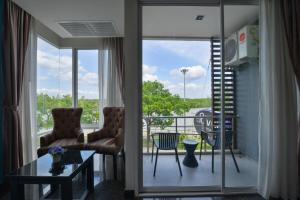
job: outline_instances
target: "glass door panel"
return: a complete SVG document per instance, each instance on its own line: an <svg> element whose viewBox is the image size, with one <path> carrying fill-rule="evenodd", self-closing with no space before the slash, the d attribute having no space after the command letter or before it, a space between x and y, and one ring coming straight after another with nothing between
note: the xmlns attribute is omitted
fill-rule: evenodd
<svg viewBox="0 0 300 200"><path fill-rule="evenodd" d="M224 5L225 47L225 78L224 87L225 98L224 107L226 116L225 121L225 136L225 187L252 187L256 186L257 180L258 143L258 90L259 48L258 27L259 19L258 17L259 7L255 5Z"/></svg>
<svg viewBox="0 0 300 200"><path fill-rule="evenodd" d="M221 175L221 158L219 149L212 151L214 140L213 132L220 116L220 107L213 109L214 100L212 95L220 95L220 91L213 93L213 91L221 88L212 88L212 79L217 79L220 85L220 42L219 38L220 28L220 10L218 6L143 6L142 11L142 31L143 35L142 48L143 80L143 119L144 123L142 135L143 153L143 187L157 191L176 190L199 190L199 186L207 189L207 185L212 190L220 191ZM174 148L177 144L178 160ZM202 145L202 151L200 160L200 150ZM177 138L176 133L180 134Z"/></svg>

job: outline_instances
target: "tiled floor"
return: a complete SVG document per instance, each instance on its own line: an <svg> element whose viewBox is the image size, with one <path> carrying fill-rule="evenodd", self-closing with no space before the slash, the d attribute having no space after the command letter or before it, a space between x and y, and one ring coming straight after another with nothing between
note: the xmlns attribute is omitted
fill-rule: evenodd
<svg viewBox="0 0 300 200"><path fill-rule="evenodd" d="M210 156L206 155L199 163L198 168L194 169L187 168L182 165L183 173L183 177L178 179L179 174L175 159L171 156L160 156L159 158L156 178L154 179L152 175L154 165L150 160L150 156L144 156L145 171L149 174L145 174L145 178L148 178L148 183L154 184L156 180L158 184L164 184L164 178L173 177L170 181L179 180L178 182L172 182L173 184L183 183L200 183L205 184L203 179L207 178L206 183L212 183L213 180L219 180L219 168L218 170L219 165L218 156L216 158L216 171L214 175L211 174L210 169L211 169ZM101 172L95 172L95 192L88 197L89 200L130 200L134 198L124 198L124 187L122 181L102 181L102 177ZM241 170L241 174L237 174L233 165L230 156L228 159L228 171L228 175L232 175L245 184L252 184L256 179L256 175L253 170L247 171L256 166L255 162L242 158L237 158ZM171 197L139 198L139 200L216 200L263 200L259 195L240 195L239 196L211 197ZM25 192L27 200L38 200L38 186L27 186ZM74 198L79 198L82 193L85 184L79 178L74 181L73 192ZM95 163L95 169L102 168L98 158L96 156ZM52 198L59 199L58 192L53 194ZM10 200L10 195L8 193L2 200ZM252 176L248 173L253 173L254 178L247 176ZM119 176L119 178L124 179L124 174L123 176ZM184 156L180 156L181 162ZM196 173L200 173L199 177ZM185 182L189 180L193 182ZM236 181L233 183L240 183Z"/></svg>
<svg viewBox="0 0 300 200"><path fill-rule="evenodd" d="M143 159L144 175L144 186L152 186L156 187L167 186L215 186L220 185L221 176L220 172L221 166L220 155L215 155L215 171L213 174L211 171L211 155L203 155L201 161L197 155L196 157L200 166L196 168L190 168L183 165L182 162L184 155L180 155L179 157L183 174L182 178L181 175L180 177L178 166L175 160L175 155L159 155L158 160L156 174L153 178L154 161L151 162L151 155L144 155ZM241 156L240 154L236 154L236 158L238 165L240 169L240 173L237 172L230 154L227 154L225 163L226 185L228 187L248 187L255 186L257 181L257 162L246 157Z"/></svg>
<svg viewBox="0 0 300 200"><path fill-rule="evenodd" d="M140 198L136 199L132 198L125 198L124 195L124 188L122 183L121 182L111 181L105 181L95 186L95 190L93 194L89 195L88 200L263 200L263 198L258 195L241 195L227 196L221 197L223 196L211 197L166 197ZM38 199L38 192L37 192L35 187L29 187L31 188L26 188L26 199L30 200L34 200ZM79 197L80 191L80 186L77 186L73 193L74 193L75 198ZM9 200L10 198L9 194L4 198L0 200ZM58 199L58 197L54 195L52 198Z"/></svg>

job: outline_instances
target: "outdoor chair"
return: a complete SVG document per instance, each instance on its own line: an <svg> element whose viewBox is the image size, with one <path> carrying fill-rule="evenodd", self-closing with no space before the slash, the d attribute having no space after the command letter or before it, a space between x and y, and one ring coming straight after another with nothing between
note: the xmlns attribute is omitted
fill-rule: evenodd
<svg viewBox="0 0 300 200"><path fill-rule="evenodd" d="M217 129L213 131L211 130L202 130L201 133L200 153L200 159L201 161L202 150L202 146L203 140L207 143L212 147L212 173L214 173L214 151L218 149L221 149L221 133L220 129ZM239 173L240 171L233 152L232 149L232 130L228 128L225 131L225 149L229 149L237 171Z"/></svg>
<svg viewBox="0 0 300 200"><path fill-rule="evenodd" d="M178 156L177 146L179 141L179 133L154 133L150 136L152 136L153 148L155 145L156 149L156 153L154 171L153 176L155 176L156 172L157 163L159 150L175 150L175 155L176 161L178 164L178 165L181 177L182 176L182 172L179 159ZM152 150L152 159L153 157L153 151L154 147Z"/></svg>
<svg viewBox="0 0 300 200"><path fill-rule="evenodd" d="M105 155L112 155L113 157L114 179L117 179L117 156L121 150L122 151L123 157L123 161L125 161L123 148L124 144L124 124L125 112L123 107L106 107L103 109L104 117L104 124L102 129L98 131L91 133L87 135L87 142L86 148L89 150L95 150L99 154L103 154L103 163L105 163Z"/></svg>
<svg viewBox="0 0 300 200"><path fill-rule="evenodd" d="M80 150L84 148L84 134L81 127L80 120L82 113L82 108L56 108L52 110L52 114L54 122L54 127L52 131L48 134L40 137L40 147L37 151L38 157L40 157L48 153L49 148L55 146L60 146L66 149L75 149Z"/></svg>

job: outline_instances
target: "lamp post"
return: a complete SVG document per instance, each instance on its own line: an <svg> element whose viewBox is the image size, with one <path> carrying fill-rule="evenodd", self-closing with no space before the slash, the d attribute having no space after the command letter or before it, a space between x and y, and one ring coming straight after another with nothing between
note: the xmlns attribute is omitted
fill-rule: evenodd
<svg viewBox="0 0 300 200"><path fill-rule="evenodd" d="M186 100L186 74L188 71L188 69L186 68L182 68L181 71L183 73L184 79L184 103ZM186 113L184 111L184 133L186 133L186 119L185 116L186 118Z"/></svg>

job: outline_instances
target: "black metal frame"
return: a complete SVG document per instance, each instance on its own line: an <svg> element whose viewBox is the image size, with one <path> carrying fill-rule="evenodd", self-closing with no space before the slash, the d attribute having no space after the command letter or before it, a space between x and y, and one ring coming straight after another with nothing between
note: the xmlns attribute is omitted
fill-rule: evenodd
<svg viewBox="0 0 300 200"><path fill-rule="evenodd" d="M214 173L214 153L216 146L216 144L212 144L212 143L210 140L209 142L206 136L205 138L205 134L208 135L210 133L215 133L215 131L206 131L202 130L201 132L201 136L200 151L199 160L201 160L202 151L203 141L206 141L212 148L212 173ZM225 148L228 147L230 151L231 155L235 165L237 172L240 173L240 171L236 160L233 152L232 149L231 145L232 145L231 141L226 141L225 144L226 142ZM214 136L214 140L216 140L215 135Z"/></svg>
<svg viewBox="0 0 300 200"><path fill-rule="evenodd" d="M156 171L158 156L159 149L164 150L175 150L175 158L179 168L180 174L182 177L182 172L180 163L178 155L177 147L179 139L179 133L154 133L150 136L152 136L152 144L153 142L152 149L152 153L151 162L153 161L154 145L156 148L156 154L155 161L153 177L154 176L156 175ZM155 138L153 137L158 136L158 142L156 142Z"/></svg>
<svg viewBox="0 0 300 200"><path fill-rule="evenodd" d="M66 200L73 200L72 183L72 179L81 172L86 175L87 181L87 188L80 199L86 199L89 193L94 192L94 170L93 153L84 163L69 176L54 176L50 177L42 176L29 176L9 175L8 177L10 181L11 185L11 200L25 200L24 184L39 184L41 188L41 184L50 184L51 188L50 193L48 193L44 196L49 196L54 190L59 185L61 185L61 199Z"/></svg>

